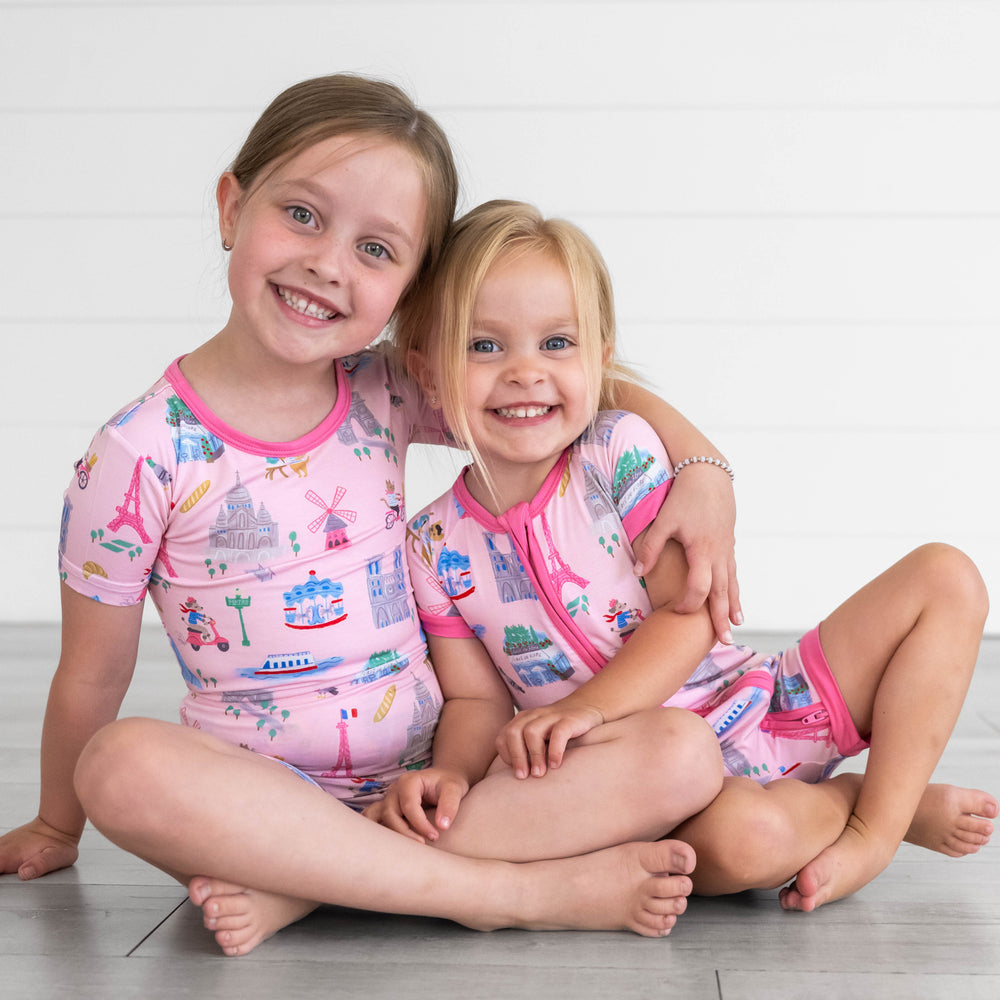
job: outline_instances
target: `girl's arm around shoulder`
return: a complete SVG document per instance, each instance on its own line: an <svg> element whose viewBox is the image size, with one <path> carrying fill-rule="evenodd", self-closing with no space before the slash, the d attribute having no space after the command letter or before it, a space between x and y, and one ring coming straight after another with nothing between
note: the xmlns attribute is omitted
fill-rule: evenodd
<svg viewBox="0 0 1000 1000"><path fill-rule="evenodd" d="M124 608L105 605L83 596L62 584L62 653L51 685L42 733L40 805L37 818L0 838L0 873L17 871L23 879L34 878L75 863L77 846L86 819L73 787L73 775L80 752L97 730L115 719L134 671L142 616L142 603Z"/></svg>
<svg viewBox="0 0 1000 1000"><path fill-rule="evenodd" d="M573 693L548 706L519 713L498 736L499 755L512 766L517 776L542 776L548 767L559 767L569 741L600 725L662 704L681 688L714 643L714 632L707 605L691 613L680 613L676 606L683 596L688 567L680 544L670 540L644 578L653 610L606 666Z"/></svg>
<svg viewBox="0 0 1000 1000"><path fill-rule="evenodd" d="M404 775L388 790L384 799L365 810L365 815L386 826L420 841L437 839L439 829L447 829L452 823L469 788L483 777L495 758L494 741L499 730L513 716L513 704L507 689L482 643L476 638L449 638L428 634L428 648L445 701L434 738L432 767ZM428 818L424 806L435 806L434 822Z"/></svg>
<svg viewBox="0 0 1000 1000"><path fill-rule="evenodd" d="M651 565L668 539L674 538L683 546L689 566L685 592L677 606L678 613L692 612L707 600L718 639L729 644L733 641L729 623L738 624L742 622L735 558L735 531L736 509L732 479L716 467L700 463L686 467L673 485L670 496L640 544L635 546L638 574L644 575L645 567ZM654 394L631 382L619 381L616 385L619 406L643 416L659 436L674 463L695 456L710 456L724 460L723 454L693 425L674 408Z"/></svg>
<svg viewBox="0 0 1000 1000"><path fill-rule="evenodd" d="M413 375L395 349L386 342L379 342L357 356L362 360L377 357L389 369L384 380L393 410L404 417L408 426L407 443L439 445L454 448L455 442L445 423L440 409L431 406L419 382Z"/></svg>

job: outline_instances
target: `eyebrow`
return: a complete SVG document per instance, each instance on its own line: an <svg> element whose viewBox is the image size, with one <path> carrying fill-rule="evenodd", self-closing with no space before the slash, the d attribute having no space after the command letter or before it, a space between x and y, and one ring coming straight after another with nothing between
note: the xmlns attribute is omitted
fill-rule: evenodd
<svg viewBox="0 0 1000 1000"><path fill-rule="evenodd" d="M291 196L294 189L303 190L318 200L329 200L329 194L324 187L307 178L292 178L280 181L276 185L279 197ZM366 217L377 232L382 232L400 239L411 250L418 245L419 240L415 241L408 232L389 219L378 216Z"/></svg>
<svg viewBox="0 0 1000 1000"><path fill-rule="evenodd" d="M510 322L501 318L496 318L488 316L481 317L473 314L471 328L475 330L482 330L486 332L496 331L501 332L511 326ZM579 329L579 324L576 316L566 316L564 317L550 317L545 327L546 330L556 330L568 327Z"/></svg>

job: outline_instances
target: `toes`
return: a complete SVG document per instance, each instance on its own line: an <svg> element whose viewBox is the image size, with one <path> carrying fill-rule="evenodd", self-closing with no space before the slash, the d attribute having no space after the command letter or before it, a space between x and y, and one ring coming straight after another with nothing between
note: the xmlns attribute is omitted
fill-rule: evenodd
<svg viewBox="0 0 1000 1000"><path fill-rule="evenodd" d="M779 903L784 910L795 910L799 909L800 896L795 888L794 882L791 886L780 889L779 894Z"/></svg>
<svg viewBox="0 0 1000 1000"><path fill-rule="evenodd" d="M642 911L637 916L632 929L641 935L651 937L666 937L677 923L677 916L672 914L659 914L646 911Z"/></svg>
<svg viewBox="0 0 1000 1000"><path fill-rule="evenodd" d="M204 877L199 876L192 879L188 886L188 895L192 902L197 906L201 906L207 898L211 895L210 880Z"/></svg>
<svg viewBox="0 0 1000 1000"><path fill-rule="evenodd" d="M238 913L230 915L213 918L206 917L205 925L208 929L223 932L236 932L245 930L251 926L251 920L249 914L245 913Z"/></svg>
<svg viewBox="0 0 1000 1000"><path fill-rule="evenodd" d="M245 891L245 887L222 880L204 876L197 876L191 880L188 886L189 897L195 905L202 906L207 899L215 896L234 895Z"/></svg>
<svg viewBox="0 0 1000 1000"><path fill-rule="evenodd" d="M228 931L221 931L216 933L215 938L216 942L225 955L232 957L248 954L260 941L260 937L255 933L250 931L243 933Z"/></svg>
<svg viewBox="0 0 1000 1000"><path fill-rule="evenodd" d="M782 889L779 894L779 902L783 910L802 912L812 912L818 905L815 897L805 896L797 889L794 885Z"/></svg>
<svg viewBox="0 0 1000 1000"><path fill-rule="evenodd" d="M681 915L686 911L688 903L686 896L674 896L672 897L650 897L644 903L644 912L658 916Z"/></svg>
<svg viewBox="0 0 1000 1000"><path fill-rule="evenodd" d="M994 797L985 793L974 810L977 815L989 818L996 818L1000 812L1000 805Z"/></svg>
<svg viewBox="0 0 1000 1000"><path fill-rule="evenodd" d="M664 900L687 897L693 890L693 883L687 875L661 875L652 877L649 881L648 890L650 897L654 897Z"/></svg>
<svg viewBox="0 0 1000 1000"><path fill-rule="evenodd" d="M815 896L819 891L822 881L811 867L809 866L800 871L792 885L793 891L803 900Z"/></svg>
<svg viewBox="0 0 1000 1000"><path fill-rule="evenodd" d="M694 850L687 843L666 840L644 844L639 860L643 867L652 875L681 874L689 874L694 871L696 859Z"/></svg>

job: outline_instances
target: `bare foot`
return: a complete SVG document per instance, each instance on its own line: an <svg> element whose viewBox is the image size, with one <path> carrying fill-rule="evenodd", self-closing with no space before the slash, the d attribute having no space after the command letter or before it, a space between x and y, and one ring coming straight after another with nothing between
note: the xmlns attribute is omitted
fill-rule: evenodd
<svg viewBox="0 0 1000 1000"><path fill-rule="evenodd" d="M800 871L791 885L780 890L779 900L783 909L810 912L820 906L856 892L883 871L892 859L895 850L872 842L853 815L838 839L811 861Z"/></svg>
<svg viewBox="0 0 1000 1000"><path fill-rule="evenodd" d="M668 935L685 908L693 886L689 875L694 869L696 855L690 846L681 842L664 840L651 843L629 843L575 858L517 866L525 875L526 915L510 921L513 925L536 930L574 929L612 930L627 929L644 936L661 937Z"/></svg>
<svg viewBox="0 0 1000 1000"><path fill-rule="evenodd" d="M574 858L518 864L475 862L487 869L509 889L512 880L517 883L514 892L514 911L483 916L483 899L471 900L465 913L438 913L475 929L486 930L514 926L537 930L586 929L599 930L629 929L643 936L660 937L667 936L686 907L695 863L694 849L679 841L660 841L652 843L630 843ZM189 896L203 910L206 928L215 932L217 942L226 955L243 955L277 931L310 912L318 904L245 887L221 880L200 876L190 881Z"/></svg>
<svg viewBox="0 0 1000 1000"><path fill-rule="evenodd" d="M944 784L930 784L924 794L905 838L907 842L953 857L961 857L976 852L988 843L995 827L989 818L997 818L1000 807L993 796L983 791Z"/></svg>
<svg viewBox="0 0 1000 1000"><path fill-rule="evenodd" d="M189 883L189 898L202 909L205 927L213 932L217 943L227 956L244 955L278 931L308 914L317 907L318 903L247 888L222 880L199 876Z"/></svg>
<svg viewBox="0 0 1000 1000"><path fill-rule="evenodd" d="M987 792L945 784L931 784L926 788L905 838L907 842L956 858L974 853L989 842L994 826L989 817L996 817L1000 811L997 800ZM860 825L849 825L840 838L803 868L789 886L780 891L779 900L784 909L809 912L823 904L856 892L884 870L893 854L880 847L873 848ZM857 775L858 786L862 776Z"/></svg>

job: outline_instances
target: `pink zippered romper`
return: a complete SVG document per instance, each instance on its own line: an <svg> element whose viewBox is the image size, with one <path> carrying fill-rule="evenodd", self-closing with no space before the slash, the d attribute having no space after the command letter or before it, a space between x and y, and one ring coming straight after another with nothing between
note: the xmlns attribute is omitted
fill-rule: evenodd
<svg viewBox="0 0 1000 1000"><path fill-rule="evenodd" d="M251 439L223 423L193 391L175 361L148 392L114 416L93 439L65 495L59 561L61 578L80 594L117 606L135 605L150 593L188 687L180 709L183 723L292 766L338 797L358 807L374 799L405 770L426 766L442 699L420 630L405 561L404 456L409 440L444 441L440 423L413 390L396 382L381 352L370 350L338 362L338 399L328 417L309 434L293 442L269 443Z"/></svg>
<svg viewBox="0 0 1000 1000"><path fill-rule="evenodd" d="M549 704L573 690L602 668L652 610L643 583L634 576L632 542L654 519L671 486L671 465L658 437L640 417L616 411L600 413L594 426L562 455L535 498L495 518L470 495L461 475L449 492L428 506L411 521L413 541L407 552L421 620L427 632L446 637L479 637L507 683L515 704L522 709ZM855 729L814 630L790 648L769 657L742 646L716 645L667 704L696 711L711 724L721 743L726 772L764 782L787 774L811 782L829 776L842 759L867 747Z"/></svg>

